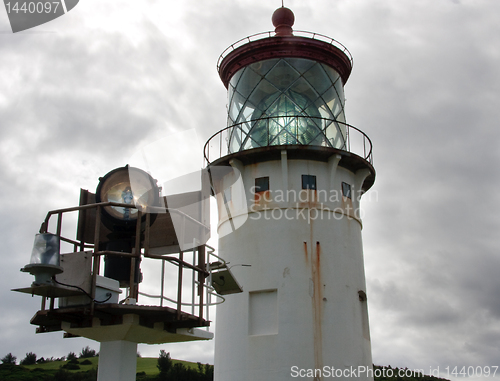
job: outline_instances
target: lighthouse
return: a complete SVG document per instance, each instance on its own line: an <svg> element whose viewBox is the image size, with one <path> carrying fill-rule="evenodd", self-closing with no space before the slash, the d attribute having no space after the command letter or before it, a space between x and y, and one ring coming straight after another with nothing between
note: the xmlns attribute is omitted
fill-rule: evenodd
<svg viewBox="0 0 500 381"><path fill-rule="evenodd" d="M219 75L228 92L227 127L212 136L205 145L205 156L218 206L219 253L228 261L243 290L241 294L227 295L226 301L217 307L215 350L215 381L281 381L297 377L312 380L323 380L331 377L373 379L362 243L361 196L373 185L375 177L371 141L363 131L346 123L344 108L344 88L352 69L352 58L348 50L336 40L315 33L293 30L294 14L290 9L281 6L271 16L275 31L250 36L231 45L221 56L218 63Z"/></svg>

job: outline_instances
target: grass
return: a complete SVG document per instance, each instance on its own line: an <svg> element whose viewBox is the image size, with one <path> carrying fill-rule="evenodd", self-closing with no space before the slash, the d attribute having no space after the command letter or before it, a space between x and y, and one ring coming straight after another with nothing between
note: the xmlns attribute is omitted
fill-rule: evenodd
<svg viewBox="0 0 500 381"><path fill-rule="evenodd" d="M67 359L66 361L55 361L43 363L32 365L26 365L25 368L32 370L36 369L49 370L58 370L62 366L68 363ZM78 359L80 369L76 370L70 370L71 372L75 372L91 370L93 368L97 368L98 362L98 357L92 357L94 358L82 359ZM88 360L93 364L85 365L80 364L85 360Z"/></svg>
<svg viewBox="0 0 500 381"><path fill-rule="evenodd" d="M137 373L144 372L148 375L155 375L159 373L157 366L157 362L158 358L138 357L137 360ZM68 361L54 361L45 363L26 366L24 367L30 370L38 369L45 370L58 370L61 366L65 365ZM87 358L93 363L88 365L82 365L81 362L88 359L78 359L80 369L76 370L68 370L71 372L76 372L87 371L97 367L99 358L97 356L92 358ZM193 368L197 369L197 363L190 362L172 359L173 363L181 363L187 367Z"/></svg>

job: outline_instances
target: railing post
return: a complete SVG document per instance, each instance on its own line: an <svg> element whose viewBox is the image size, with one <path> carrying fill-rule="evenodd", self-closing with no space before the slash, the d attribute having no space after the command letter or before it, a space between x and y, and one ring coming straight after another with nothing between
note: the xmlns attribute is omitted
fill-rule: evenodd
<svg viewBox="0 0 500 381"><path fill-rule="evenodd" d="M199 320L201 325L203 318L203 312L204 294L203 292L205 280L205 256L206 258L205 249L205 245L199 245L198 248L198 267L200 268L200 272L198 274L198 284L199 306Z"/></svg>
<svg viewBox="0 0 500 381"><path fill-rule="evenodd" d="M136 276L136 263L139 261L140 264L141 252L141 224L142 214L141 210L138 210L137 215L136 235L135 240L134 255L131 259L130 272L129 285L130 283L130 291L129 296L137 301L138 301L138 284L135 280Z"/></svg>
<svg viewBox="0 0 500 381"><path fill-rule="evenodd" d="M192 272L192 278L191 282L192 286L191 295L191 314L194 315L195 309L195 302L196 296L195 298L196 273L193 269ZM196 247L193 242L192 262L194 265L196 262Z"/></svg>
<svg viewBox="0 0 500 381"><path fill-rule="evenodd" d="M99 268L100 256L95 252L99 252L100 222L101 224L101 206L97 206L96 211L96 216L94 236L94 242L93 265L92 277L91 292L91 298L92 296L91 305L91 315L93 315L94 311L95 304L94 303L96 291L96 282L97 276L99 272Z"/></svg>
<svg viewBox="0 0 500 381"><path fill-rule="evenodd" d="M149 254L150 236L150 235L151 213L149 211L146 215L145 225L144 240L144 252L146 256Z"/></svg>
<svg viewBox="0 0 500 381"><path fill-rule="evenodd" d="M348 124L346 130L346 135L347 151L350 152L351 152L350 145L351 145L350 142L351 144L350 135L350 128Z"/></svg>
<svg viewBox="0 0 500 381"><path fill-rule="evenodd" d="M363 137L363 158L367 159L366 150L366 139L364 135Z"/></svg>
<svg viewBox="0 0 500 381"><path fill-rule="evenodd" d="M58 213L57 226L56 234L59 238L61 236L62 224L62 212L60 212Z"/></svg>
<svg viewBox="0 0 500 381"><path fill-rule="evenodd" d="M223 146L222 142L223 138L222 140L222 134L220 134L219 148L220 152L219 153L219 157L222 157L222 144Z"/></svg>
<svg viewBox="0 0 500 381"><path fill-rule="evenodd" d="M164 287L165 269L165 260L162 260L162 265L161 286L161 290L160 297L161 295L160 302L160 307L163 307L164 291Z"/></svg>
<svg viewBox="0 0 500 381"><path fill-rule="evenodd" d="M177 305L177 310L176 317L177 315L177 320L180 320L181 315L182 301L182 288L183 270L183 266L182 262L179 263L178 282ZM180 251L179 255L179 259L183 262L183 251Z"/></svg>

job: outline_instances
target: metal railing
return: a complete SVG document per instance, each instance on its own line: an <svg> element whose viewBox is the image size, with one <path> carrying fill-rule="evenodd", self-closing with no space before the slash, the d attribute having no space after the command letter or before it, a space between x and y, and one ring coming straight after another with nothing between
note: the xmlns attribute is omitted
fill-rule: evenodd
<svg viewBox="0 0 500 381"><path fill-rule="evenodd" d="M343 52L348 57L351 67L353 64L353 58L350 52L343 44L336 40L327 36L320 34L306 31L298 30L293 30L293 37L303 37L308 38L319 41L325 42L337 48ZM248 43L259 40L272 37L276 37L277 38L274 31L270 31L266 32L262 32L245 37L232 44L221 53L217 62L217 70L219 71L221 63L226 56L233 51L242 46Z"/></svg>
<svg viewBox="0 0 500 381"><path fill-rule="evenodd" d="M316 127L321 131L310 143L304 144L300 143L301 139L299 128L295 128L295 135L292 135L297 142L293 145L310 146L320 146L334 148L349 152L354 154L373 164L372 144L370 138L358 128L342 122L331 119L311 117L307 116L280 116L276 117L261 118L257 120L247 121L226 127L210 137L204 147L204 157L207 165L227 155L256 148L280 145L273 142L269 128L269 122L275 119L292 119L287 124L299 123L301 119L314 121ZM263 122L267 123L268 135L264 145L251 138L252 129L256 123Z"/></svg>
<svg viewBox="0 0 500 381"><path fill-rule="evenodd" d="M215 261L222 263L227 266L225 261L215 254L215 249L209 245L205 245L207 262L206 267L208 274L206 278L206 282L201 282L196 279L196 272L192 271L191 284L191 297L189 302L180 302L181 307L186 307L190 308L190 312L193 316L196 312L195 309L200 306L196 297L196 289L202 287L205 292L205 301L204 305L205 311L204 315L206 320L210 320L210 307L224 302L226 298L216 293L216 290L212 286L212 268L208 265L212 262L211 258L213 257ZM165 302L175 305L178 305L178 301L165 295L165 275L166 277L165 261L162 261L161 278L160 294L158 295L149 294L144 292L139 292L139 295L152 299L159 299L160 307L163 307ZM196 263L196 250L192 249L192 262ZM211 300L215 297L215 301Z"/></svg>
<svg viewBox="0 0 500 381"><path fill-rule="evenodd" d="M212 257L217 261L225 263L221 258L214 254L214 249L207 245L193 246L193 250L179 251L178 256L161 254L154 254L150 252L149 242L150 228L150 212L175 213L183 215L191 220L195 220L181 211L162 207L148 207L147 213L139 207L134 205L114 202L103 202L49 211L40 229L40 233L49 233L49 224L52 216L57 216L56 234L60 240L73 246L73 253L83 252L86 248L92 250L93 261L90 270L91 274L90 305L90 314L94 312L97 276L100 272L100 257L105 256L131 257L130 282L128 296L137 300L139 295L151 298L160 298L160 308L166 300L177 312L177 317L180 318L182 312L187 312L184 307L188 307L190 313L203 320L204 311L208 320L210 306L222 303L225 299L216 293L211 282L211 269L209 265ZM107 250L99 250L100 240L101 213L103 208L109 206L138 209L137 221L141 221L142 215L145 214L145 228L141 231L141 223L137 223L136 236L144 236L143 244L138 239L133 253L118 252ZM86 210L96 208L95 228L93 244L86 243L81 240L68 238L61 234L63 217L65 213ZM162 261L161 283L159 295L155 295L139 292L139 284L135 282L135 261L143 259L141 257L153 259ZM178 267L178 272L176 288L177 298L169 298L164 296L165 284L165 266L167 262ZM191 290L187 290L183 280L183 275L186 270L192 271L190 286ZM193 259L189 260L183 257L191 251ZM185 293L190 293L190 300L186 301ZM195 221L202 227L207 228L201 222ZM45 305L45 298L43 298L42 309ZM51 308L54 304L52 297ZM213 297L218 298L213 302Z"/></svg>

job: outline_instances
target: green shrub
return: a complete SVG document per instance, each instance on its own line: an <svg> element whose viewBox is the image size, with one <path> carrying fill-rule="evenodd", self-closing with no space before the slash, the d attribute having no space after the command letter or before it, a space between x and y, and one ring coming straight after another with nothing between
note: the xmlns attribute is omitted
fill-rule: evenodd
<svg viewBox="0 0 500 381"><path fill-rule="evenodd" d="M26 353L26 357L19 363L22 365L32 365L36 364L37 356L32 352L28 352L30 353Z"/></svg>
<svg viewBox="0 0 500 381"><path fill-rule="evenodd" d="M79 370L80 368L80 366L74 363L70 362L69 362L61 367L68 370Z"/></svg>

